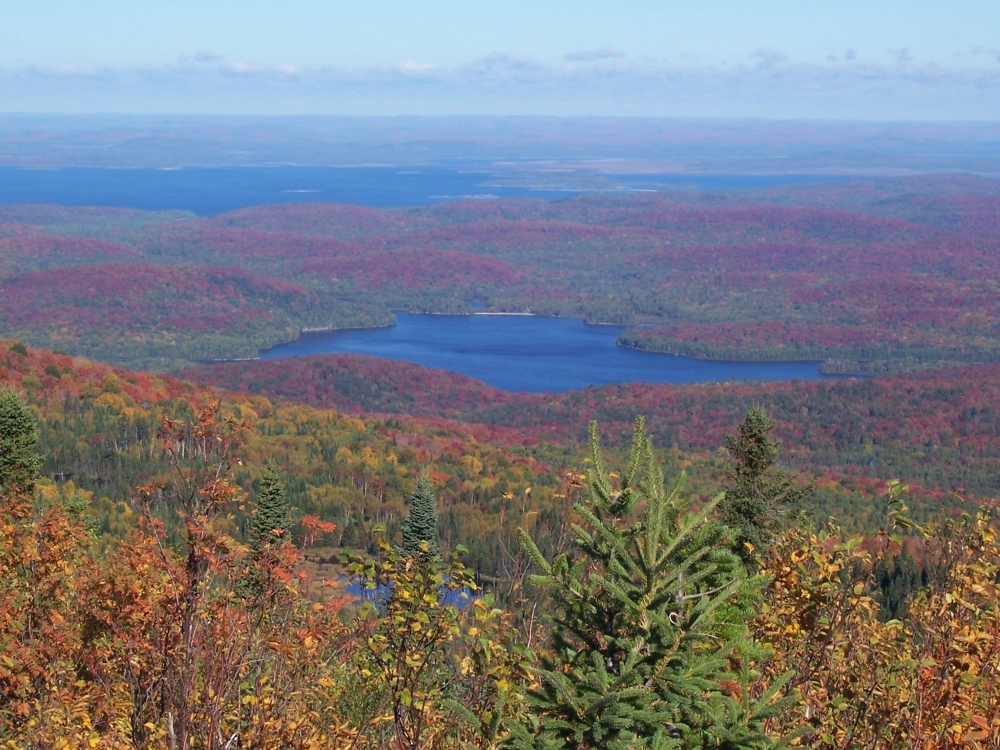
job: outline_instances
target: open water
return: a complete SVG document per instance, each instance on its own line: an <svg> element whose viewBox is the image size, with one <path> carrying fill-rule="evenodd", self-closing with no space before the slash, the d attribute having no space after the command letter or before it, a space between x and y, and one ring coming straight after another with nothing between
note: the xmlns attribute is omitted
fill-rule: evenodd
<svg viewBox="0 0 1000 750"><path fill-rule="evenodd" d="M541 186L496 185L497 175L489 163L462 163L413 167L317 167L295 166L257 167L189 167L174 169L124 169L79 167L47 169L0 167L0 204L45 203L49 204L114 206L147 210L186 210L205 216L262 204L321 201L378 207L415 206L460 199L531 198L565 198L579 193L596 192L597 188L558 189ZM842 175L641 174L611 175L617 187L611 192L687 189L709 190L750 188L844 179Z"/></svg>
<svg viewBox="0 0 1000 750"><path fill-rule="evenodd" d="M503 390L515 392L558 392L614 383L642 382L674 384L711 381L806 380L825 378L818 371L819 362L741 362L700 360L687 357L643 352L616 346L616 340L623 329L616 326L591 326L578 319L525 316L481 315L455 316L397 313L394 327L305 334L298 340L260 352L261 359L278 359L295 356L331 353L364 354L462 373Z"/></svg>

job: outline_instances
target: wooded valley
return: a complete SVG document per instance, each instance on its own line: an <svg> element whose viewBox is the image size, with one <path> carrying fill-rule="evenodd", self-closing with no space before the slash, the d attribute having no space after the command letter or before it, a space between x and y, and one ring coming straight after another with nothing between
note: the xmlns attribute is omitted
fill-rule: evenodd
<svg viewBox="0 0 1000 750"><path fill-rule="evenodd" d="M1000 557L994 516L1000 481L999 189L993 181L967 176L923 176L744 191L459 202L399 210L312 203L262 206L206 218L184 212L38 206L0 206L0 695L0 744L13 748L618 748L1000 748ZM705 358L824 361L824 369L860 378L762 383L622 384L543 394L509 393L455 373L364 356L324 355L256 362L257 351L313 328L386 326L399 309L443 313L530 312L625 325L620 345Z"/></svg>

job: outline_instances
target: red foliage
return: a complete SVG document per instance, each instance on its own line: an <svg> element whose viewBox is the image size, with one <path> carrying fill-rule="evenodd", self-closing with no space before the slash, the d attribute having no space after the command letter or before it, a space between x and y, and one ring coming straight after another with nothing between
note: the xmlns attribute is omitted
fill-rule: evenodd
<svg viewBox="0 0 1000 750"><path fill-rule="evenodd" d="M303 529L303 536L302 547L309 547L313 546L317 540L330 535L336 530L336 526L331 522L322 521L318 516L306 514L301 520L301 524Z"/></svg>
<svg viewBox="0 0 1000 750"><path fill-rule="evenodd" d="M68 226L124 224L138 220L140 222L147 221L156 214L133 209L104 206L67 206L51 204L8 204L0 206L0 221L39 226Z"/></svg>
<svg viewBox="0 0 1000 750"><path fill-rule="evenodd" d="M85 266L57 268L34 272L4 280L0 294L0 319L9 330L41 329L76 335L94 332L138 331L153 327L216 330L220 327L250 328L255 318L269 319L273 315L271 308L276 297L308 297L308 293L300 287L283 281L260 277L235 268L204 266L165 266L150 264L94 264Z"/></svg>
<svg viewBox="0 0 1000 750"><path fill-rule="evenodd" d="M888 329L878 325L841 325L794 323L770 320L710 323L678 323L638 328L630 339L637 347L662 350L661 341L711 344L732 352L731 359L753 354L755 350L788 350L790 359L800 358L799 352L841 348L849 350L886 344L899 346L901 352L907 346L954 347L960 342L957 336L949 336L924 330L918 325L909 330ZM823 359L822 355L816 354L812 358ZM888 311L899 314L899 310ZM968 325L973 321L966 318Z"/></svg>
<svg viewBox="0 0 1000 750"><path fill-rule="evenodd" d="M394 413L449 417L469 408L515 403L520 400L518 395L499 390L457 373L426 368L414 364L366 356L336 354L244 363L221 363L194 367L180 372L178 376L196 383L224 383L228 390L259 393L272 398L283 399L356 413Z"/></svg>
<svg viewBox="0 0 1000 750"><path fill-rule="evenodd" d="M204 334L192 351L208 351L208 341L235 333L244 341L268 328L271 340L304 325L372 323L392 304L429 308L438 296L454 309L470 288L490 307L588 316L592 320L658 319L664 325L638 330L635 337L742 349L839 348L838 356L865 346L904 359L917 347L925 360L993 361L1000 358L1000 256L996 250L998 188L993 182L959 176L759 190L746 194L588 196L562 201L459 202L408 210L382 210L321 204L256 207L209 219L155 222L134 212L13 206L0 210L0 220L63 228L109 226L132 244L40 236L37 229L7 224L0 228L0 267L23 275L0 280L0 324L10 330L72 338L81 351L97 352L110 339L130 345L139 332L162 341ZM821 413L809 399L844 400L855 385L754 386L754 391L659 390L648 386L599 389L575 395L514 399L456 376L422 373L404 366L330 360L261 365L247 376L212 372L219 382L340 408L429 415L529 429L533 435L578 436L585 412L610 415L604 422L625 424L637 410L662 415L665 442L698 447L715 443L739 399L758 393ZM822 424L809 439L818 447L832 427ZM690 407L700 416L687 424L675 415ZM718 420L704 416L725 400ZM319 300L336 301L340 308L322 308ZM937 435L915 431L933 446ZM882 394L877 409L896 402ZM811 207L779 204L810 201Z"/></svg>
<svg viewBox="0 0 1000 750"><path fill-rule="evenodd" d="M342 239L372 236L403 231L427 223L401 213L357 206L328 203L294 203L288 204L256 206L219 215L208 221L213 226L263 230L271 232L290 232L309 235L323 235Z"/></svg>
<svg viewBox="0 0 1000 750"><path fill-rule="evenodd" d="M356 256L364 252L364 248L358 244L325 237L218 226L204 220L160 226L144 235L137 244L145 252L151 255L165 255L174 259L237 263L253 260L303 260L329 257Z"/></svg>
<svg viewBox="0 0 1000 750"><path fill-rule="evenodd" d="M27 232L23 236L0 238L0 267L6 270L53 265L63 265L112 261L128 261L142 258L143 254L138 250L130 246L91 239L46 235L35 232Z"/></svg>
<svg viewBox="0 0 1000 750"><path fill-rule="evenodd" d="M404 248L395 251L377 252L357 257L319 260L303 263L300 267L304 274L352 278L365 289L391 285L411 289L437 288L480 283L514 284L521 276L514 267L507 263L466 252L445 251L428 248Z"/></svg>
<svg viewBox="0 0 1000 750"><path fill-rule="evenodd" d="M364 243L343 241L327 237L222 227L211 224L186 224L163 228L140 246L147 252L167 253L185 259L229 264L251 261L280 276L315 280L319 277L351 278L365 289L388 285L414 289L486 282L510 284L519 279L518 271L507 263L472 253L441 250L421 243L411 246L406 242L395 242L392 249L386 249L383 242L370 238Z"/></svg>
<svg viewBox="0 0 1000 750"><path fill-rule="evenodd" d="M157 403L165 400L184 399L193 404L200 404L206 399L216 399L222 394L220 390L206 386L198 392L188 384L176 378L120 369L106 364L77 359L65 354L60 354L44 349L28 347L26 356L10 350L13 340L0 339L0 383L19 390L50 395L57 399L67 396L79 397L88 390L92 395L104 391L118 394L135 403Z"/></svg>
<svg viewBox="0 0 1000 750"><path fill-rule="evenodd" d="M32 226L22 224L0 221L0 238L35 236L45 233L41 230Z"/></svg>
<svg viewBox="0 0 1000 750"><path fill-rule="evenodd" d="M715 450L748 404L761 403L777 420L776 434L790 446L784 460L847 476L900 476L906 481L946 491L960 485L977 497L991 496L1000 463L1000 365L946 369L868 380L676 385L627 384L605 386L558 394L511 394L454 373L430 370L411 364L350 355L330 355L278 361L221 364L189 369L182 376L230 389L342 410L415 415L422 418L443 417L468 423L481 423L538 440L583 441L588 420L597 418L610 441L626 440L636 415L644 414L658 443L694 451Z"/></svg>

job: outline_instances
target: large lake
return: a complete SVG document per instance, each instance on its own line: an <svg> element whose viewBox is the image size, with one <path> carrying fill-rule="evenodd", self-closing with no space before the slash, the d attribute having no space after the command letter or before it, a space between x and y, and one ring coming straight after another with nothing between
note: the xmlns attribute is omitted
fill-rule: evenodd
<svg viewBox="0 0 1000 750"><path fill-rule="evenodd" d="M50 169L0 167L0 204L44 203L66 205L99 205L151 210L182 209L201 215L212 215L254 205L310 201L336 202L377 207L414 206L460 199L532 198L564 198L578 193L692 189L701 190L742 189L846 179L844 175L643 174L604 175L601 184L606 187L560 189L553 186L507 184L491 163L459 162L454 164L413 167L194 167L174 169L123 169L78 167Z"/></svg>
<svg viewBox="0 0 1000 750"><path fill-rule="evenodd" d="M698 360L686 357L640 352L615 345L622 328L613 326L591 326L578 319L489 315L451 316L396 313L396 325L384 328L308 334L295 341L261 352L261 359L277 359L295 356L334 353L366 354L461 373L503 390L518 392L559 392L591 386L625 382L680 383L715 381L821 379L817 362L739 362Z"/></svg>

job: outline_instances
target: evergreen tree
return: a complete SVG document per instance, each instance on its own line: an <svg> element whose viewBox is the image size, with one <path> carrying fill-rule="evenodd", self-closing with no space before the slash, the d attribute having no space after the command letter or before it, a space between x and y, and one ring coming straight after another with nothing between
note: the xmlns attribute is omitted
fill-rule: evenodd
<svg viewBox="0 0 1000 750"><path fill-rule="evenodd" d="M25 493L32 493L41 464L41 458L36 454L37 436L35 421L26 404L13 392L7 389L0 389L0 498L16 490Z"/></svg>
<svg viewBox="0 0 1000 750"><path fill-rule="evenodd" d="M427 555L435 557L441 554L438 536L438 517L435 497L429 480L422 476L417 481L415 489L410 501L409 514L402 526L402 550L405 555L420 556ZM425 542L426 550L420 545Z"/></svg>
<svg viewBox="0 0 1000 750"><path fill-rule="evenodd" d="M251 548L257 553L261 553L271 546L280 543L285 537L289 524L290 508L286 499L285 486L273 465L269 463L266 467L261 478L256 500L256 513L250 518L249 539Z"/></svg>
<svg viewBox="0 0 1000 750"><path fill-rule="evenodd" d="M875 576L880 592L880 619L884 621L895 619L903 619L908 613L911 596L923 586L921 571L916 560L905 546L898 555L881 559L875 567Z"/></svg>
<svg viewBox="0 0 1000 750"><path fill-rule="evenodd" d="M677 484L667 493L641 419L637 421L628 465L618 482L604 468L594 423L591 427L590 503L573 506L581 521L573 525L574 549L549 563L524 531L521 543L541 573L531 580L550 591L553 617L550 641L537 670L538 686L528 692L531 721L513 729L512 745L523 749L730 748L768 746L761 723L777 709L772 700L780 685L756 702L744 696L753 673L746 667L748 656L760 657L747 627L758 582L748 580L744 567L732 552L728 528L710 519L719 498L695 513L688 513L679 499Z"/></svg>
<svg viewBox="0 0 1000 750"><path fill-rule="evenodd" d="M782 524L780 517L812 492L812 485L795 486L785 472L772 469L780 451L780 442L770 435L775 425L761 406L749 409L745 419L738 427L738 435L726 435L727 448L732 460L729 476L732 483L725 493L720 505L720 514L723 521L735 531L735 551L749 567L753 568L753 549L761 549L769 543Z"/></svg>

